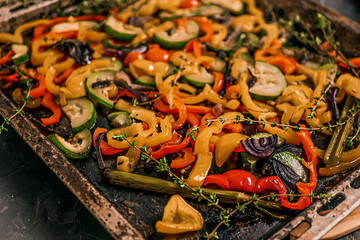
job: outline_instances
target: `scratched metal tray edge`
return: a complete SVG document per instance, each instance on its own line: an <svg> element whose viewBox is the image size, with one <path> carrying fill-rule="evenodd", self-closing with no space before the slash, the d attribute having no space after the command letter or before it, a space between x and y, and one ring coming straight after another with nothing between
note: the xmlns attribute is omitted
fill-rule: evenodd
<svg viewBox="0 0 360 240"><path fill-rule="evenodd" d="M113 204L107 200L95 186L88 180L84 176L47 138L27 117L22 117L18 115L11 120L11 126L55 174L95 217L104 228L116 239L144 239L144 236L136 229L121 215ZM0 113L4 118L8 118L15 113L15 106L7 96L0 90ZM25 131L22 129L28 129Z"/></svg>
<svg viewBox="0 0 360 240"><path fill-rule="evenodd" d="M144 239L144 236L129 223L106 198L102 196L101 192L95 188L73 164L60 152L53 146L41 132L28 118L18 116L12 120L11 124L14 129L55 174L74 194L109 232L115 239ZM300 1L304 8L292 8L292 15L304 13L306 9L323 13L339 26L344 27L345 31L350 29L360 36L360 24L352 21L347 18L328 9L317 3L310 1ZM10 117L14 112L14 106L11 100L6 97L4 93L0 91L0 115L6 118ZM299 4L299 2L291 3L292 1L279 1L269 0L276 11L281 10L289 11L291 5ZM359 168L341 182L332 188L337 190L346 180L348 184L350 179L354 179L356 174L359 174L360 170ZM321 203L317 202L299 214L294 220L301 217L311 209L315 209ZM283 228L278 233L285 230L290 230L292 221ZM272 238L277 239L285 237L285 235L274 234ZM355 48L355 52L360 52L360 45L351 45ZM352 51L345 50L346 54ZM21 129L29 129L25 132ZM18 24L22 24L19 20Z"/></svg>

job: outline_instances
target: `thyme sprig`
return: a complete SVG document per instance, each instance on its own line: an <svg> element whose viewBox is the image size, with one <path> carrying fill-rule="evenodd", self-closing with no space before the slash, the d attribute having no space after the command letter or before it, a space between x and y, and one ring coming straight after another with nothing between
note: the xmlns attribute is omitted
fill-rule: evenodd
<svg viewBox="0 0 360 240"><path fill-rule="evenodd" d="M256 194L253 194L251 200L242 204L237 203L235 208L225 208L219 205L219 200L215 194L210 194L207 198L207 196L203 194L203 190L201 187L195 188L186 183L183 177L179 177L172 172L165 156L158 160L159 159L154 158L152 152L148 149L146 145L139 147L137 146L135 141L130 141L127 137L126 133L123 135L114 135L112 139L120 141L125 141L130 145L128 146L135 149L141 153L141 159L147 161L147 162L152 161L156 162L158 164L157 171L166 171L173 180L174 183L179 184L179 186L189 188L193 193L194 199L197 199L198 201L205 200L208 202L208 206L213 206L220 210L221 210L219 216L221 220L218 224L212 231L210 234L207 231L204 237L208 239L219 239L217 231L222 225L229 226L230 224L230 217L234 215L237 211L244 213L249 205L253 206L267 214L277 218L283 219L284 217L275 215L262 208L258 206L258 201L265 199L275 199L275 197L288 197L292 198L297 197L310 197L312 202L313 199L324 199L328 200L333 197L329 194L321 194L311 193L310 195L296 194L277 194L273 192L269 194L260 197ZM223 117L220 121L227 121ZM238 116L236 121L239 122Z"/></svg>
<svg viewBox="0 0 360 240"><path fill-rule="evenodd" d="M17 108L15 108L15 113L8 118L4 118L4 120L0 126L0 134L4 131L8 132L6 125L10 125L11 120L17 116L20 115L20 116L24 116L25 114L25 112L23 111L26 106L32 98L32 97L30 94L31 87L30 80L32 80L21 71L19 70L16 72L18 73L18 77L26 86L26 94L24 97L23 102L21 106Z"/></svg>

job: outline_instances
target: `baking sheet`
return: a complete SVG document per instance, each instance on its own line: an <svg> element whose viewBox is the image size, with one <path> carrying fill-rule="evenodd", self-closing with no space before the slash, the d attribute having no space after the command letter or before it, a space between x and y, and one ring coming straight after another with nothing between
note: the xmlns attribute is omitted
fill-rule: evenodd
<svg viewBox="0 0 360 240"><path fill-rule="evenodd" d="M21 136L68 187L98 219L103 226L116 238L123 238L127 236L131 239L151 238L156 239L164 236L154 233L155 222L161 218L163 208L168 200L169 196L111 186L103 182L94 159L88 158L84 161L70 162L56 149L49 143L43 134L26 118L17 117L12 122L14 128ZM337 23L337 31L341 33L340 41L346 41L344 52L351 56L360 53L359 38L360 34L358 25L334 13L307 1L294 1L290 2L281 0L282 1L272 1L276 10L280 15L289 14L295 15L301 10L307 17L316 16L313 9L319 9L329 17L333 22ZM269 236L283 226L284 222L270 219L257 212L250 211L244 215L237 214L234 218L230 228L220 228L219 235L221 239L257 239ZM210 232L219 221L218 216L218 211L203 204L192 202L194 206L202 212L205 220L205 229L201 232L186 235L182 238L199 238L205 231ZM0 114L5 117L9 117L14 111L10 101L1 92L0 97Z"/></svg>

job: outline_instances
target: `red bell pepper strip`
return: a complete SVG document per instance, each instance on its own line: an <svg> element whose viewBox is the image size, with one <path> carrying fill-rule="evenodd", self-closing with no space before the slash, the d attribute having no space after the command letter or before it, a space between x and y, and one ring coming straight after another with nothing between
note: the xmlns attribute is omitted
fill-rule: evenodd
<svg viewBox="0 0 360 240"><path fill-rule="evenodd" d="M197 125L198 126L200 121L198 117L195 114L191 113L188 112L187 114L187 118L186 120L189 124L193 126Z"/></svg>
<svg viewBox="0 0 360 240"><path fill-rule="evenodd" d="M187 52L193 51L193 52L195 56L195 57L199 57L202 56L201 46L201 42L196 39L193 39L191 40L185 45L184 50Z"/></svg>
<svg viewBox="0 0 360 240"><path fill-rule="evenodd" d="M114 155L122 152L126 149L118 149L111 147L108 143L103 140L100 143L100 149L102 154L105 155ZM95 148L95 142L96 138L99 134L103 132L107 132L108 130L104 128L98 128L94 131L93 138L93 145Z"/></svg>
<svg viewBox="0 0 360 240"><path fill-rule="evenodd" d="M177 26L177 27L179 30L184 29L186 28L186 24L188 20L187 18L179 18L176 20Z"/></svg>
<svg viewBox="0 0 360 240"><path fill-rule="evenodd" d="M145 54L145 58L148 60L155 62L161 61L162 62L169 62L170 60L170 54L167 50L160 48L160 46L156 44L152 44Z"/></svg>
<svg viewBox="0 0 360 240"><path fill-rule="evenodd" d="M243 144L239 144L234 150L234 152L246 152L242 145Z"/></svg>
<svg viewBox="0 0 360 240"><path fill-rule="evenodd" d="M195 156L193 151L191 147L180 150L183 152L183 156L181 157L176 158L173 160L172 161L170 165L170 168L177 169L182 168L187 166L193 162L195 161Z"/></svg>
<svg viewBox="0 0 360 240"><path fill-rule="evenodd" d="M160 149L154 152L152 156L156 159L159 159L165 155L175 153L185 148L189 145L190 141L190 137L188 137L188 133L190 132L191 128L187 130L187 132L185 137L181 143L179 144L166 144L162 145Z"/></svg>
<svg viewBox="0 0 360 240"><path fill-rule="evenodd" d="M175 107L177 110L179 114L179 116L177 120L172 124L172 128L176 130L180 128L185 124L187 117L187 111L185 105L182 101L178 99L174 99L174 103Z"/></svg>
<svg viewBox="0 0 360 240"><path fill-rule="evenodd" d="M53 80L55 84L62 84L70 75L74 70L75 68L74 66L72 67L67 69L60 75L54 78L54 80Z"/></svg>
<svg viewBox="0 0 360 240"><path fill-rule="evenodd" d="M188 113L201 114L205 114L211 112L211 108L203 106L191 105L185 105L186 109ZM164 103L159 99L160 100L155 101L154 104L155 109L156 109L163 113L178 113L178 111L175 107L175 109L170 109L169 106Z"/></svg>
<svg viewBox="0 0 360 240"><path fill-rule="evenodd" d="M34 99L38 98L43 95L46 90L46 88L45 75L41 74L39 75L37 75L36 78L37 78L39 82L38 86L30 90L30 96Z"/></svg>
<svg viewBox="0 0 360 240"><path fill-rule="evenodd" d="M212 25L212 21L210 20L206 17L193 17L192 19L196 21L199 25L200 27L200 31L205 34L198 39L202 42L209 42L212 38L214 34L214 31Z"/></svg>
<svg viewBox="0 0 360 240"><path fill-rule="evenodd" d="M232 133L241 133L243 131L243 127L241 123L231 123L226 125L225 124L224 128L229 130Z"/></svg>
<svg viewBox="0 0 360 240"><path fill-rule="evenodd" d="M47 108L53 112L53 115L47 118L41 118L41 120L44 126L50 125L55 123L60 120L61 114L61 110L59 106L53 101L53 98L51 93L47 91L46 90L43 94L42 105L43 106Z"/></svg>
<svg viewBox="0 0 360 240"><path fill-rule="evenodd" d="M206 187L206 186L209 187L213 188L215 184L221 187L221 189L225 190L229 190L231 189L228 181L227 177L226 177L222 175L214 174L215 175L210 175L206 177L203 183L203 186Z"/></svg>
<svg viewBox="0 0 360 240"><path fill-rule="evenodd" d="M35 27L33 31L33 38L38 38L43 35L47 27L48 26L43 25L39 25Z"/></svg>
<svg viewBox="0 0 360 240"><path fill-rule="evenodd" d="M212 88L214 92L218 93L223 88L224 84L224 74L216 72L212 72L212 73L215 77L215 82L214 80L213 88Z"/></svg>
<svg viewBox="0 0 360 240"><path fill-rule="evenodd" d="M349 59L349 61L357 67L360 68L360 57L355 58ZM338 65L343 68L345 69L349 69L349 68L348 64L347 64L343 62L338 62Z"/></svg>
<svg viewBox="0 0 360 240"><path fill-rule="evenodd" d="M227 87L226 90L225 98L228 99L236 99L240 98L241 94L241 89L239 85L237 83L236 85L232 85Z"/></svg>
<svg viewBox="0 0 360 240"><path fill-rule="evenodd" d="M276 56L271 56L266 58L265 61L266 62L270 64L274 65L280 68L281 71L286 75L292 74L297 68L296 61L291 58L284 56L278 55Z"/></svg>
<svg viewBox="0 0 360 240"><path fill-rule="evenodd" d="M227 178L230 186L231 191L232 190L243 191L252 193L257 181L256 177L252 174L246 171L242 170L231 170L222 174L223 176Z"/></svg>
<svg viewBox="0 0 360 240"><path fill-rule="evenodd" d="M143 54L139 52L131 52L127 54L123 62L124 66L127 67L128 67L130 63L138 59L143 59L145 58L144 54Z"/></svg>
<svg viewBox="0 0 360 240"><path fill-rule="evenodd" d="M6 64L7 63L11 61L11 59L14 54L14 53L11 49L7 54L0 58L0 65Z"/></svg>
<svg viewBox="0 0 360 240"><path fill-rule="evenodd" d="M307 161L302 158L302 163L305 167L309 169L309 183L298 182L296 185L300 194L306 195L310 195L315 189L317 184L317 164L318 160L316 150L309 133L307 130L302 130L296 133L300 140L306 153ZM297 203L293 203L282 201L282 206L289 208L301 210L305 208L311 204L310 197L303 196L298 199ZM303 128L306 126L302 125L300 126Z"/></svg>
<svg viewBox="0 0 360 240"><path fill-rule="evenodd" d="M9 82L18 82L19 80L19 74L17 73L16 73L6 76L5 80Z"/></svg>
<svg viewBox="0 0 360 240"><path fill-rule="evenodd" d="M190 8L197 7L201 6L201 2L198 0L182 0L179 7L182 8Z"/></svg>

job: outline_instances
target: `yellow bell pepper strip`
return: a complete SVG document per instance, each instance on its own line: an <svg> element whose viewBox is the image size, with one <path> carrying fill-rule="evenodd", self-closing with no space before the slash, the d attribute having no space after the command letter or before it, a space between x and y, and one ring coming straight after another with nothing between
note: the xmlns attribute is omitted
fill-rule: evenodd
<svg viewBox="0 0 360 240"><path fill-rule="evenodd" d="M340 88L346 92L346 94L351 95L357 98L358 99L360 99L360 79L357 78L348 73L344 74L343 74L336 80L335 85L336 86Z"/></svg>
<svg viewBox="0 0 360 240"><path fill-rule="evenodd" d="M50 92L46 91L43 93L42 105L47 108L53 112L53 115L48 118L41 118L41 120L44 126L50 125L55 123L60 120L61 114L61 110L59 106L53 101L53 98Z"/></svg>
<svg viewBox="0 0 360 240"><path fill-rule="evenodd" d="M351 161L346 162L342 162L337 165L328 167L319 168L319 175L328 177L331 176L338 174L352 167L358 163L359 161L360 163L360 157L357 158Z"/></svg>
<svg viewBox="0 0 360 240"><path fill-rule="evenodd" d="M123 135L126 133L127 134L127 138L129 141L133 141L136 134L143 131L143 127L142 123L135 123L127 127L114 129L110 130L107 134L107 141L110 146L117 149L125 149L129 148L129 144L125 141L118 141L112 138L116 135L119 136Z"/></svg>
<svg viewBox="0 0 360 240"><path fill-rule="evenodd" d="M72 72L65 82L65 87L61 87L60 91L60 95L62 94L67 98L76 98L84 96L86 96L85 81L88 76L99 69L103 69L109 66L110 66L111 62L109 59L99 59L97 60L93 60L91 63L76 69Z"/></svg>
<svg viewBox="0 0 360 240"><path fill-rule="evenodd" d="M202 216L197 210L192 207L179 195L173 195L167 204L164 209L164 213L161 221L157 221L155 227L157 232L168 234L174 234L185 233L185 232L201 230L203 226L204 221Z"/></svg>
<svg viewBox="0 0 360 240"><path fill-rule="evenodd" d="M22 36L23 32L27 30L35 27L39 25L47 25L51 24L51 20L43 19L39 19L41 20L37 20L20 25L15 31L14 34L2 33L0 33L0 42L5 43L5 42L18 43L22 44L24 41Z"/></svg>
<svg viewBox="0 0 360 240"><path fill-rule="evenodd" d="M215 23L213 23L212 26L214 33L214 35L212 37L210 42L211 46L215 47L215 48L219 47L220 43L224 40L226 39L228 33L226 27L221 24Z"/></svg>
<svg viewBox="0 0 360 240"><path fill-rule="evenodd" d="M309 169L309 183L298 182L296 185L300 194L309 195L315 190L317 183L317 162L318 160L316 150L309 133L307 130L301 130L296 133L300 139L301 142L306 153L307 160L302 159L302 163L305 167ZM305 208L311 204L310 196L309 198L304 196L299 198L297 202L295 203L286 202L282 199L281 203L284 207L301 210ZM301 127L305 127L303 124Z"/></svg>
<svg viewBox="0 0 360 240"><path fill-rule="evenodd" d="M47 70L45 80L46 78L46 87L48 91L52 94L57 96L58 95L60 94L60 86L55 84L53 81L55 76L55 69L52 67L51 67Z"/></svg>
<svg viewBox="0 0 360 240"><path fill-rule="evenodd" d="M210 102L215 104L219 103L223 104L223 106L232 110L235 110L240 104L240 102L236 100L231 100L227 101L226 99L222 99L215 91L213 91L210 85L206 84L202 92L196 96L187 98L182 98L181 100L186 104L197 104L202 102L206 100Z"/></svg>
<svg viewBox="0 0 360 240"><path fill-rule="evenodd" d="M169 67L169 64L165 62L157 61L159 62L153 62L149 60L141 59L137 59L129 63L129 69L131 74L136 78L145 75L155 76L156 73L160 73L162 77L165 74Z"/></svg>
<svg viewBox="0 0 360 240"><path fill-rule="evenodd" d="M238 133L231 133L221 136L220 138L217 142L215 146L215 154L216 166L221 167L229 157L230 155L240 143L241 140L244 140L248 138L248 137L249 136Z"/></svg>
<svg viewBox="0 0 360 240"><path fill-rule="evenodd" d="M122 160L125 162L119 166L120 162L117 162L117 169L120 170L128 172L131 172L136 166L140 158L141 152L136 149L132 147L130 147L125 156L119 157L121 158L118 160ZM144 144L144 140L146 137L141 131L135 139L137 140L134 140L138 146L143 146Z"/></svg>
<svg viewBox="0 0 360 240"><path fill-rule="evenodd" d="M164 119L160 119L159 121L160 125L160 132L155 132L144 140L144 144L149 147L153 147L166 142L170 141L172 138L172 125L170 121Z"/></svg>
<svg viewBox="0 0 360 240"><path fill-rule="evenodd" d="M229 119L235 119L238 114L242 115L237 112L228 112L218 117L226 119L223 121L217 121L213 122L210 126L202 126L205 127L201 129L197 137L195 144L194 152L197 157L196 162L186 181L190 186L197 187L201 186L208 173L210 169L213 157L212 153L209 152L210 144L210 139L213 134L219 134L222 130L224 126L230 123L234 123L234 120L226 120Z"/></svg>
<svg viewBox="0 0 360 240"><path fill-rule="evenodd" d="M300 74L302 75L285 75L285 78L287 82L294 82L303 81L307 79L307 76L304 74Z"/></svg>
<svg viewBox="0 0 360 240"><path fill-rule="evenodd" d="M253 32L257 23L257 19L255 16L246 14L243 14L243 15L235 17L235 18L231 24L232 29L236 29L237 27L241 27L241 30L244 32Z"/></svg>
<svg viewBox="0 0 360 240"><path fill-rule="evenodd" d="M56 40L47 39L45 42L45 40L41 38L42 39L37 39L33 41L33 44L31 50L31 61L32 65L37 66L43 65L44 62L51 52L55 52L56 51L52 49L45 51L41 52L40 49L42 47L47 47L51 46L56 43Z"/></svg>
<svg viewBox="0 0 360 240"><path fill-rule="evenodd" d="M156 131L157 124L157 120L154 112L138 106L132 106L131 103L125 101L120 99L115 105L115 109L122 111L125 111L130 113L130 117L132 117L144 122L148 125L148 130L143 131L147 137ZM157 145L159 144L154 144Z"/></svg>

